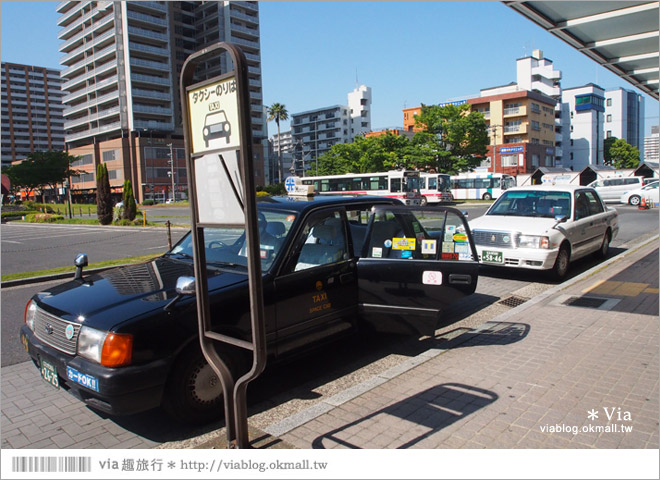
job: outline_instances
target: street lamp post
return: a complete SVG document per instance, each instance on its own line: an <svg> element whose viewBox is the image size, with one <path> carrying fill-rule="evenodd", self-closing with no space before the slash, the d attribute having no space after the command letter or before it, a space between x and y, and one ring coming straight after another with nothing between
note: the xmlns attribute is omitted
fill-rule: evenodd
<svg viewBox="0 0 660 480"><path fill-rule="evenodd" d="M172 198L172 202L176 201L175 200L175 178L174 165L173 144L169 142L168 146L170 150L169 157L170 155L170 161L169 159L170 167L171 184Z"/></svg>

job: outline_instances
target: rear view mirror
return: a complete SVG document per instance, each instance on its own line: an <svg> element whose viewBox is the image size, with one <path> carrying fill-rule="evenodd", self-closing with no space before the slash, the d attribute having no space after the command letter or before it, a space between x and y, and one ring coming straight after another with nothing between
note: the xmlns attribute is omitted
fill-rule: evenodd
<svg viewBox="0 0 660 480"><path fill-rule="evenodd" d="M74 263L76 269L74 277L74 280L82 280L83 276L83 267L88 266L88 257L86 253L81 253L76 256Z"/></svg>

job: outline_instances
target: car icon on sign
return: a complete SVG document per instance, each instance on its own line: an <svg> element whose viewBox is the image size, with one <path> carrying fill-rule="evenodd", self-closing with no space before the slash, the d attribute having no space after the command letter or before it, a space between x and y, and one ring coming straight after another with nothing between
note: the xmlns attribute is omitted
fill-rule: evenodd
<svg viewBox="0 0 660 480"><path fill-rule="evenodd" d="M230 143L231 127L224 110L219 111L210 113L206 115L203 131L203 136L207 149L209 146L210 139L226 137L226 143Z"/></svg>

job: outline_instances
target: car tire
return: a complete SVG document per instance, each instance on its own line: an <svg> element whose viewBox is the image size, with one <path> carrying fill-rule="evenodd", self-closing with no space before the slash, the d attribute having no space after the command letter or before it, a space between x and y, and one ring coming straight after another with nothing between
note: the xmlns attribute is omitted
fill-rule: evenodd
<svg viewBox="0 0 660 480"><path fill-rule="evenodd" d="M482 199L485 200L492 200L492 195L489 193L485 193L482 195Z"/></svg>
<svg viewBox="0 0 660 480"><path fill-rule="evenodd" d="M641 202L641 197L638 195L632 195L629 199L629 204L633 206L638 206Z"/></svg>
<svg viewBox="0 0 660 480"><path fill-rule="evenodd" d="M567 274L570 261L570 253L568 247L561 245L560 249L552 269L552 276L557 280L562 280Z"/></svg>
<svg viewBox="0 0 660 480"><path fill-rule="evenodd" d="M595 252L595 256L600 259L602 259L606 258L609 251L609 247L611 240L611 234L609 230L609 228L604 235L603 240L601 246L598 251Z"/></svg>
<svg viewBox="0 0 660 480"><path fill-rule="evenodd" d="M200 425L224 418L224 407L222 383L204 357L199 346L195 346L187 349L177 358L168 382L163 401L163 409L172 417L183 423ZM223 354L222 357L232 372L236 372L236 366L229 355Z"/></svg>

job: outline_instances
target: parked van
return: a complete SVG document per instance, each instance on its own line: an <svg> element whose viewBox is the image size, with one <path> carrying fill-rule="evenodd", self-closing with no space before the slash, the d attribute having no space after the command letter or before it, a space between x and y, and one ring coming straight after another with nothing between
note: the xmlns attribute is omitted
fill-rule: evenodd
<svg viewBox="0 0 660 480"><path fill-rule="evenodd" d="M622 195L631 190L641 188L643 184L643 178L638 176L634 176L630 177L614 177L597 180L587 185L595 189L603 201L608 202L619 202Z"/></svg>

